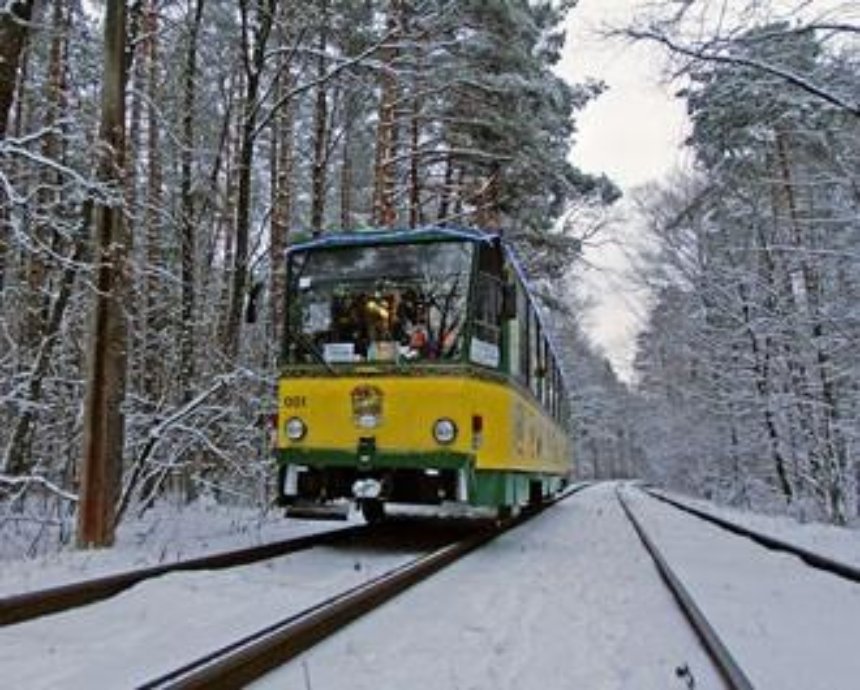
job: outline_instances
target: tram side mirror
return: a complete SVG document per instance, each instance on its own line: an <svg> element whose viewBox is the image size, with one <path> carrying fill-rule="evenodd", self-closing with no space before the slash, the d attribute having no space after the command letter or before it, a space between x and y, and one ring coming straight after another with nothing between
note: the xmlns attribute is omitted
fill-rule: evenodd
<svg viewBox="0 0 860 690"><path fill-rule="evenodd" d="M502 320L507 321L515 319L517 315L517 288L516 283L511 282L509 283L504 283L502 287Z"/></svg>
<svg viewBox="0 0 860 690"><path fill-rule="evenodd" d="M252 324L257 322L258 310L258 303L263 287L263 283L259 281L253 284L249 292L245 310L245 323Z"/></svg>

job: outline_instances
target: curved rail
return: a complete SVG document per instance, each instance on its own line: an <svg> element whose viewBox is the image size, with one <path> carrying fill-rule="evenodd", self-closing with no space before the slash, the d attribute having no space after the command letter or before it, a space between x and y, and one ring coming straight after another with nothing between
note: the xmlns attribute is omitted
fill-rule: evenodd
<svg viewBox="0 0 860 690"><path fill-rule="evenodd" d="M16 595L0 598L0 626L16 623L81 606L108 598L142 581L176 571L186 571L220 569L249 564L322 545L334 544L353 537L368 530L370 526L361 524L267 544L204 556L168 564L163 564Z"/></svg>
<svg viewBox="0 0 860 690"><path fill-rule="evenodd" d="M669 588L672 594L722 676L732 690L754 690L752 684L721 640L680 580L671 568L643 527L622 495L620 489L616 487L616 496L618 500L640 539L653 560L662 578Z"/></svg>
<svg viewBox="0 0 860 690"><path fill-rule="evenodd" d="M789 543L755 530L737 524L725 519L688 505L647 488L642 488L648 495L722 528L735 534L746 537L770 549L786 552L797 556L811 566L829 572L845 579L860 583L860 568L837 561L794 544Z"/></svg>
<svg viewBox="0 0 860 690"><path fill-rule="evenodd" d="M536 508L528 511L496 528L485 528L473 535L442 547L364 583L332 597L149 682L139 687L148 690L159 688L232 688L244 686L297 656L325 638L419 582L424 580L505 532L538 515L542 510L590 486L585 484L576 486Z"/></svg>

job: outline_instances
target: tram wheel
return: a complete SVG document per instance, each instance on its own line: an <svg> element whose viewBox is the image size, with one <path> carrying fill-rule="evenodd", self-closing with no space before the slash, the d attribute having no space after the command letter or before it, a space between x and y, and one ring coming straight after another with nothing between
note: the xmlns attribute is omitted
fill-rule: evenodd
<svg viewBox="0 0 860 690"><path fill-rule="evenodd" d="M382 522L385 517L385 509L384 504L382 501L375 499L366 499L361 502L361 511L364 518L367 522L372 524Z"/></svg>
<svg viewBox="0 0 860 690"><path fill-rule="evenodd" d="M513 511L512 506L508 505L501 505L497 507L496 514L496 520L497 524L501 524L509 520L513 517Z"/></svg>

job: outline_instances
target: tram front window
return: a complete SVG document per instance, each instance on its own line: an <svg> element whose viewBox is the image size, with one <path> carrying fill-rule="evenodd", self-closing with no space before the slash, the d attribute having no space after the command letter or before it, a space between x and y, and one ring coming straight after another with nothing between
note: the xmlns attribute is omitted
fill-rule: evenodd
<svg viewBox="0 0 860 690"><path fill-rule="evenodd" d="M448 361L459 359L463 348L463 329L466 318L473 245L466 242L441 242L428 244L335 248L312 250L293 255L291 269L288 361L301 363L410 362L433 360Z"/></svg>

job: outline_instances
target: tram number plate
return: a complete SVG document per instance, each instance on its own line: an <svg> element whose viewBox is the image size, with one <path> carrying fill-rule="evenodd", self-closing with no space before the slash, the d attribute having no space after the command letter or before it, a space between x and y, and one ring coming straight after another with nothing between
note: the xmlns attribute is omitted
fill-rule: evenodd
<svg viewBox="0 0 860 690"><path fill-rule="evenodd" d="M295 396L285 396L283 400L284 407L294 409L299 408L306 407L306 396L297 395Z"/></svg>

